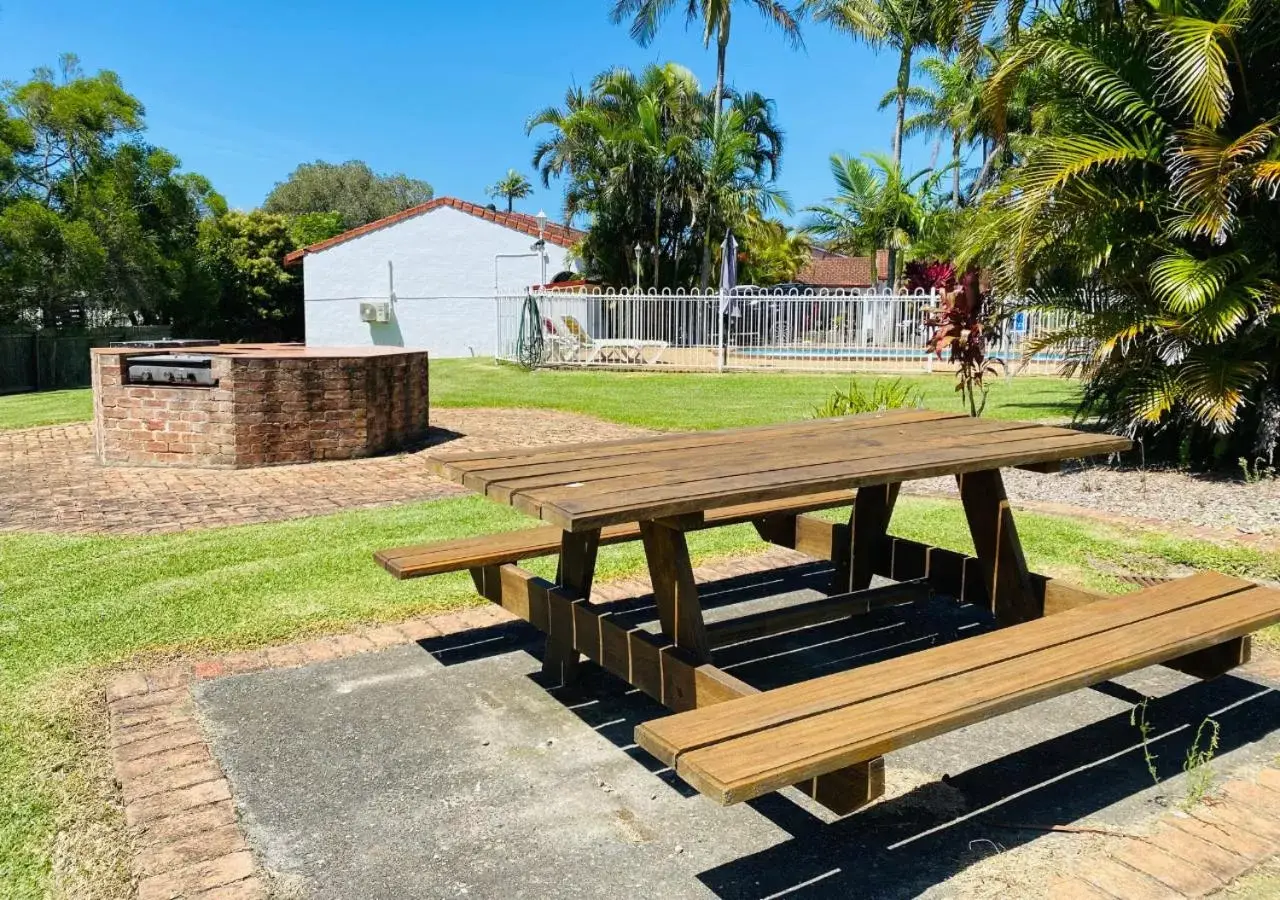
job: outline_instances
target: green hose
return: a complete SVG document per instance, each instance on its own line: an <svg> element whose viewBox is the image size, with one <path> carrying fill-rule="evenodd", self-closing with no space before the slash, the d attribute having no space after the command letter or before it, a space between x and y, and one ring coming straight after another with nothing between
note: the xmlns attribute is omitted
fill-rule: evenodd
<svg viewBox="0 0 1280 900"><path fill-rule="evenodd" d="M541 315L536 301L530 292L527 296L520 315L520 324L516 349L516 358L519 365L526 369L533 369L543 363L545 349Z"/></svg>

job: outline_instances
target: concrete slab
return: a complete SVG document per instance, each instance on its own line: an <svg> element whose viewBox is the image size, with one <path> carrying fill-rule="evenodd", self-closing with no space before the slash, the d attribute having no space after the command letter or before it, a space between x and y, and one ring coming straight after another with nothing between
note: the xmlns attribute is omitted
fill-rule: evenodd
<svg viewBox="0 0 1280 900"><path fill-rule="evenodd" d="M254 844L267 866L301 895L318 898L507 897L812 897L1019 896L1014 884L1055 867L1065 839L1042 831L1051 824L1075 822L1133 827L1182 797L1181 763L1196 726L1210 714L1221 724L1222 748L1214 765L1222 773L1280 754L1280 696L1265 684L1230 675L1205 684L1159 667L931 740L888 757L891 796L869 810L838 820L793 790L725 809L698 795L632 744L633 726L664 710L597 669L571 694L547 691L537 680L539 635L515 624L302 668L226 678L201 685L195 691ZM940 600L922 607L900 608L722 651L720 663L758 685L913 650L988 627L975 611ZM1156 697L1146 709L1162 783L1154 786L1129 714L1141 695ZM761 588L744 585L751 604L770 603Z"/></svg>

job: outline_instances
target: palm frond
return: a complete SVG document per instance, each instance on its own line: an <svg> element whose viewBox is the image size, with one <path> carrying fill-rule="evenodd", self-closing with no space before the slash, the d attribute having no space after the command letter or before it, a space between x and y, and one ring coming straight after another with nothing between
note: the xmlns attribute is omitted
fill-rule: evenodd
<svg viewBox="0 0 1280 900"><path fill-rule="evenodd" d="M1216 129L1224 121L1235 91L1228 70L1228 48L1249 14L1250 0L1228 0L1218 20L1177 13L1158 14L1158 27L1153 29L1157 48L1155 60L1160 78L1162 96L1192 118L1195 125Z"/></svg>
<svg viewBox="0 0 1280 900"><path fill-rule="evenodd" d="M1246 400L1246 392L1252 384L1265 374L1265 366L1258 362L1215 352L1200 352L1188 359L1178 371L1179 393L1192 414L1202 423L1220 434L1228 432Z"/></svg>

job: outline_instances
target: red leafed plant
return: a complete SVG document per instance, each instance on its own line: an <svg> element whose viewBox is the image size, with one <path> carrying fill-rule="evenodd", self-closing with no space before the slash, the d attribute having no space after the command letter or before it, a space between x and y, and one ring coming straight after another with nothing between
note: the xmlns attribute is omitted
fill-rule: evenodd
<svg viewBox="0 0 1280 900"><path fill-rule="evenodd" d="M981 291L978 271L970 270L963 275L955 289L942 291L940 306L929 311L926 325L933 330L925 347L942 359L945 352L949 352L949 361L957 366L956 390L968 404L971 416L979 417L985 409L989 390L988 378L1004 373L1007 368L1004 361L987 355L988 342L997 337L995 323L987 317L988 298Z"/></svg>
<svg viewBox="0 0 1280 900"><path fill-rule="evenodd" d="M955 270L951 262L939 261L917 261L908 262L904 271L907 289L914 292L918 289L942 291L952 289L956 283Z"/></svg>

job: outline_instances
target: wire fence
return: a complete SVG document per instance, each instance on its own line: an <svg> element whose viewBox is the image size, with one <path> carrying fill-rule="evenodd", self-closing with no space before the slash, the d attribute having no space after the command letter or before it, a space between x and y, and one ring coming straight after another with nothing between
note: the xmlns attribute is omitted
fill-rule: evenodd
<svg viewBox="0 0 1280 900"><path fill-rule="evenodd" d="M719 293L545 292L497 297L497 358L530 366L690 370L872 371L881 372L950 371L950 364L925 351L928 314L940 302L934 293L890 293L870 291L767 292L739 291L730 297L724 314ZM988 354L1008 363L1010 373L1056 373L1063 360L1056 352L1025 356L1030 343L1059 325L1041 313L1022 311L1006 321Z"/></svg>

